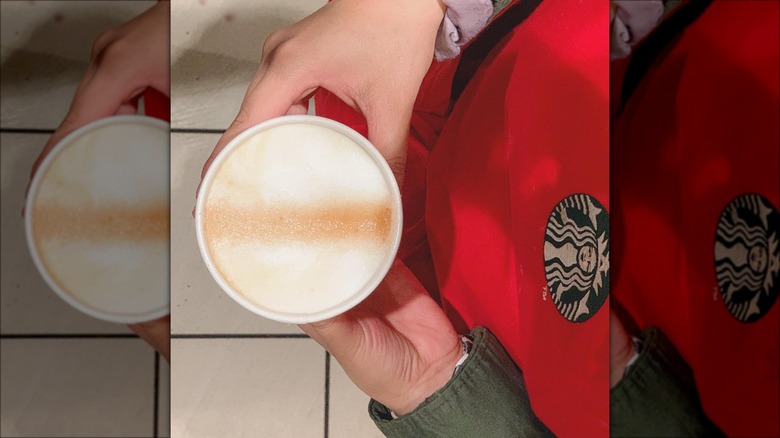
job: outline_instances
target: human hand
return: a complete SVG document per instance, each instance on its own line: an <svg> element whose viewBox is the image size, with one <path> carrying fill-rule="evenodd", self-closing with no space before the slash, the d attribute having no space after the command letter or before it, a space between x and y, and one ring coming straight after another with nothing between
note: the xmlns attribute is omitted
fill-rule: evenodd
<svg viewBox="0 0 780 438"><path fill-rule="evenodd" d="M170 6L169 2L159 2L141 15L122 25L104 32L95 40L88 69L78 86L67 115L49 139L33 166L31 174L31 181L44 159L56 144L76 129L98 119L114 115L136 113L136 100L149 86L169 96L169 28ZM170 361L170 315L153 321L129 325L130 329Z"/></svg>
<svg viewBox="0 0 780 438"><path fill-rule="evenodd" d="M247 91L237 117L219 141L202 169L203 177L219 152L242 131L265 120L282 115L305 114L308 109L308 99L318 87L323 87L363 114L368 121L368 137L388 162L400 183L403 176L407 138L413 105L423 78L432 61L435 41L445 8L440 0L335 0L301 21L270 35L265 42L260 66Z"/></svg>
<svg viewBox="0 0 780 438"><path fill-rule="evenodd" d="M128 325L129 328L158 352L170 363L170 314L158 319L146 322Z"/></svg>
<svg viewBox="0 0 780 438"><path fill-rule="evenodd" d="M634 352L634 348L631 338L614 310L610 309L610 388L616 386L623 377L627 365Z"/></svg>
<svg viewBox="0 0 780 438"><path fill-rule="evenodd" d="M151 87L169 96L169 30L170 4L166 2L159 2L142 14L127 23L104 32L95 40L88 69L77 88L68 113L60 125L51 136L32 168L31 180L35 175L41 163L55 145L67 135L82 126L99 119L113 115L132 114L136 112L135 101L147 87Z"/></svg>
<svg viewBox="0 0 780 438"><path fill-rule="evenodd" d="M350 311L325 321L300 326L306 333L326 348L341 365L356 385L368 395L386 406L399 416L410 412L449 381L452 376L455 365L462 355L461 341L442 310L429 295L406 266L397 261L379 287L366 299Z"/></svg>

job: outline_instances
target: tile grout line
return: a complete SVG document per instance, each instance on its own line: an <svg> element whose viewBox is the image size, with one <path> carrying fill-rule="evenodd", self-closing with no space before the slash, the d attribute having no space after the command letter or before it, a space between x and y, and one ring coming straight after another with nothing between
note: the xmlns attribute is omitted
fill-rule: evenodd
<svg viewBox="0 0 780 438"><path fill-rule="evenodd" d="M0 133L17 134L53 134L55 131L55 129L50 129L28 128L0 128Z"/></svg>
<svg viewBox="0 0 780 438"><path fill-rule="evenodd" d="M324 438L329 438L329 410L330 388L330 369L331 355L327 350L325 353L325 385L324 414Z"/></svg>
<svg viewBox="0 0 780 438"><path fill-rule="evenodd" d="M153 392L154 399L153 404L154 408L153 417L153 437L157 438L158 436L159 400L159 382L160 356L158 352L155 352L154 369L154 394Z"/></svg>

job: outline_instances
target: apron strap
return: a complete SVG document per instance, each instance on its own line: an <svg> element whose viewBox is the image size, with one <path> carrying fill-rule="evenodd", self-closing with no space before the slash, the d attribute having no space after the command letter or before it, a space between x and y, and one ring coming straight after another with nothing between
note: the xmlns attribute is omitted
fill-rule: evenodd
<svg viewBox="0 0 780 438"><path fill-rule="evenodd" d="M691 24L712 4L713 0L689 0L663 22L634 50L625 73L622 86L619 107L616 115L620 114L645 75L659 57L666 52L667 47L675 41L687 27Z"/></svg>
<svg viewBox="0 0 780 438"><path fill-rule="evenodd" d="M450 98L450 109L452 109L484 60L501 41L507 35L533 12L543 0L517 0L502 13L480 34L463 50L452 84Z"/></svg>

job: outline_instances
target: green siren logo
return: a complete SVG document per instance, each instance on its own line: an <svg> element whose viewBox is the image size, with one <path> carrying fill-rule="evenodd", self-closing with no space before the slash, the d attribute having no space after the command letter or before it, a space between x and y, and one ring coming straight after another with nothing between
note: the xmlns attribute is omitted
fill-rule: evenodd
<svg viewBox="0 0 780 438"><path fill-rule="evenodd" d="M596 313L605 301L609 291L609 215L601 204L594 198L585 194L576 194L567 197L556 206L548 220L544 245L545 272L548 286L552 300L562 316L571 322L584 322Z"/></svg>
<svg viewBox="0 0 780 438"><path fill-rule="evenodd" d="M714 260L716 277L723 301L731 314L740 322L753 322L759 320L769 310L776 299L780 290L778 283L778 273L780 269L780 251L778 247L778 229L780 225L780 216L767 199L757 194L744 194L733 199L722 212L718 222L714 245Z"/></svg>

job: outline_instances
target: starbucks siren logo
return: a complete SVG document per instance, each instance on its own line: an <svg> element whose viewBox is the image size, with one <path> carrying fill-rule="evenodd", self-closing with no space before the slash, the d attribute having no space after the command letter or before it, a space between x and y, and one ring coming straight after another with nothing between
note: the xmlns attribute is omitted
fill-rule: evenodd
<svg viewBox="0 0 780 438"><path fill-rule="evenodd" d="M714 245L714 260L716 277L723 301L731 314L740 322L753 322L761 318L771 307L779 294L778 275L780 268L780 252L778 248L778 233L780 226L780 216L767 199L757 194L746 194L737 197L728 204L719 218Z"/></svg>
<svg viewBox="0 0 780 438"><path fill-rule="evenodd" d="M609 292L609 216L603 206L594 198L585 194L575 194L567 197L556 206L548 219L544 247L545 271L548 287L553 301L562 316L571 322L583 322L593 316L604 303Z"/></svg>

